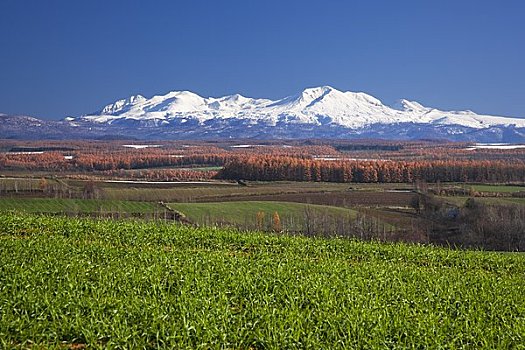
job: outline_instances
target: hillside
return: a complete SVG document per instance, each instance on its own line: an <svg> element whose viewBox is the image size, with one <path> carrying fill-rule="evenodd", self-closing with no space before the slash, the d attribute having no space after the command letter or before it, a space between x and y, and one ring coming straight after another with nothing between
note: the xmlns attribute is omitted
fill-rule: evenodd
<svg viewBox="0 0 525 350"><path fill-rule="evenodd" d="M448 348L519 348L525 341L525 320L522 316L525 263L524 255L450 250L416 245L368 243L342 239L316 239L207 228L200 229L154 223L122 221L101 221L0 214L0 348L42 348L113 348L118 347L151 348Z"/></svg>

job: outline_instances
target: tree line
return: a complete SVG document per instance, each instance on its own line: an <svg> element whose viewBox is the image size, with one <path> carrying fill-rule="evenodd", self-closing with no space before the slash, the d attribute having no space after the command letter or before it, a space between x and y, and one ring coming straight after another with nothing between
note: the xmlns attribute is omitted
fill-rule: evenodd
<svg viewBox="0 0 525 350"><path fill-rule="evenodd" d="M323 182L390 183L409 183L419 180L430 182L525 182L525 163L521 161L510 162L498 161L433 160L411 161L357 160L316 160L290 157L270 156L249 156L236 158L227 162L217 176L223 179L265 181L312 181Z"/></svg>

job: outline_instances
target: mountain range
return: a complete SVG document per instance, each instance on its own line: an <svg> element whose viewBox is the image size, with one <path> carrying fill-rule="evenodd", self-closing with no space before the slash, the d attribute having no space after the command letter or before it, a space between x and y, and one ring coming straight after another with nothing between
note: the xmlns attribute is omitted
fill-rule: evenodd
<svg viewBox="0 0 525 350"><path fill-rule="evenodd" d="M275 100L245 97L238 94L221 97L202 97L190 91L175 91L149 98L139 95L131 96L108 105L96 112L77 117L68 117L59 121L40 120L32 117L0 115L0 138L50 139L77 138L195 139L253 138L258 139L333 138L429 139L439 139L459 141L494 142L525 142L525 119L475 114L471 111L445 111L423 106L417 102L401 100L392 106L387 106L373 96L359 92L344 92L328 86L305 89L297 94Z"/></svg>

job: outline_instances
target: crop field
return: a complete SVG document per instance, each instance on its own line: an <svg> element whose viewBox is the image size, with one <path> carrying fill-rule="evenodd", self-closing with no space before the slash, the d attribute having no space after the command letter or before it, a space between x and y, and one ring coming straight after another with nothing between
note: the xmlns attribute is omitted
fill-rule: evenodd
<svg viewBox="0 0 525 350"><path fill-rule="evenodd" d="M495 185L487 185L475 184L468 187L472 187L475 191L482 192L508 193L511 193L525 191L525 186L517 186Z"/></svg>
<svg viewBox="0 0 525 350"><path fill-rule="evenodd" d="M236 196L221 198L222 201L232 200L237 201L250 200L250 199L262 201L286 201L302 203L309 203L321 205L327 205L341 207L366 206L386 206L405 207L409 206L415 193L407 192L371 191L360 190L354 191L344 190L346 191L336 191L329 193L321 193L317 192L305 193L273 194L250 196Z"/></svg>
<svg viewBox="0 0 525 350"><path fill-rule="evenodd" d="M271 229L273 224L272 220L275 212L279 216L280 226L285 230L293 231L302 230L306 216L310 216L312 221L315 219L319 220L323 219L327 223L329 218L336 219L351 220L355 219L357 213L353 210L342 208L326 206L287 202L275 202L246 201L242 202L189 203L170 203L169 206L183 213L193 222L201 224L229 224L247 228L264 228Z"/></svg>
<svg viewBox="0 0 525 350"><path fill-rule="evenodd" d="M241 186L237 184L229 184L225 185L218 182L218 184L206 185L164 185L163 188L143 188L145 186L129 184L101 184L107 198L118 200L146 200L172 202L195 202L220 201L231 198L244 197L248 196L255 198L256 196L276 194L299 194L317 192L321 193L328 192L337 192L346 190L349 186L345 184L329 183L287 182L263 183L250 183L249 186Z"/></svg>
<svg viewBox="0 0 525 350"><path fill-rule="evenodd" d="M489 205L525 205L525 198L503 197L476 197L475 200ZM458 206L463 206L469 198L464 196L446 196L441 198L445 201Z"/></svg>
<svg viewBox="0 0 525 350"><path fill-rule="evenodd" d="M0 348L154 348L179 349L240 348L245 349L342 348L454 348L521 349L525 343L524 290L525 256L521 254L461 251L407 244L387 244L340 239L319 239L208 228L199 229L175 224L64 218L0 213Z"/></svg>
<svg viewBox="0 0 525 350"><path fill-rule="evenodd" d="M25 191L34 190L38 189L41 179L33 178L18 178L0 177L0 193L7 191Z"/></svg>
<svg viewBox="0 0 525 350"><path fill-rule="evenodd" d="M0 211L20 211L36 213L64 213L71 212L84 213L107 212L136 213L152 213L163 209L155 203L147 202L117 201L113 200L69 199L39 198L0 198Z"/></svg>

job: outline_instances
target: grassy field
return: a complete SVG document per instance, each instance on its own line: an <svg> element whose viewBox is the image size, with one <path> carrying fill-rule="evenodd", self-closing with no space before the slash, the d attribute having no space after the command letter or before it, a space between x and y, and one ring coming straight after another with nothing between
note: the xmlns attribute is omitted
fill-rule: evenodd
<svg viewBox="0 0 525 350"><path fill-rule="evenodd" d="M355 219L357 213L353 210L342 208L327 206L287 202L244 201L242 202L191 203L169 203L170 207L183 213L192 221L201 224L214 224L219 223L230 224L245 227L257 228L257 214L262 212L260 228L271 228L272 224L272 217L274 213L278 213L282 227L288 230L298 230L303 228L306 214L318 219L336 218Z"/></svg>
<svg viewBox="0 0 525 350"><path fill-rule="evenodd" d="M525 205L525 198L505 198L506 201L509 202L517 204Z"/></svg>
<svg viewBox="0 0 525 350"><path fill-rule="evenodd" d="M413 245L369 243L340 239L316 239L218 229L198 229L174 225L85 219L52 218L28 215L0 214L0 348L83 348L148 348L185 349L234 348L238 349L349 348L424 348L521 349L525 343L525 278L525 255L459 251Z"/></svg>
<svg viewBox="0 0 525 350"><path fill-rule="evenodd" d="M478 201L485 204L492 205L509 205L514 204L525 205L525 198L501 197L474 197L474 200ZM443 196L438 198L440 198L449 203L459 206L463 206L470 197L460 196Z"/></svg>
<svg viewBox="0 0 525 350"><path fill-rule="evenodd" d="M79 213L110 212L133 213L152 213L163 209L155 203L145 202L120 201L114 200L94 200L72 199L36 198L0 198L0 211L8 211L12 210L36 213L64 213L68 212Z"/></svg>
<svg viewBox="0 0 525 350"><path fill-rule="evenodd" d="M525 191L525 186L516 186L494 185L485 185L478 184L474 185L467 185L467 187L470 187L479 192L486 192L507 193L512 193L516 192Z"/></svg>
<svg viewBox="0 0 525 350"><path fill-rule="evenodd" d="M400 207L405 207L409 206L415 193L406 192L376 191L354 190L345 190L343 191L297 193L275 194L261 194L254 196L239 196L218 198L222 201L245 201L249 200L270 201L283 201L301 203L307 203L350 208L358 206L377 207L385 207L389 206Z"/></svg>

